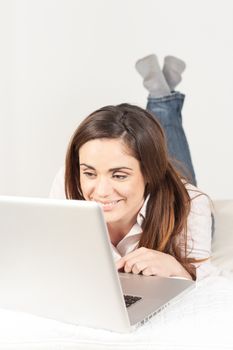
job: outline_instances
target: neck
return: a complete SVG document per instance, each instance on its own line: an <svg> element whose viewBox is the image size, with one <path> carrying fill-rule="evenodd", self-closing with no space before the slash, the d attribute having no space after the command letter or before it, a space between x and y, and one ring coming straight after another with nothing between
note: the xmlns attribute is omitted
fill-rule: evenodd
<svg viewBox="0 0 233 350"><path fill-rule="evenodd" d="M114 246L118 246L117 245L128 233L136 222L136 217L126 224L123 225L119 223L108 223L107 225L110 238L111 242Z"/></svg>

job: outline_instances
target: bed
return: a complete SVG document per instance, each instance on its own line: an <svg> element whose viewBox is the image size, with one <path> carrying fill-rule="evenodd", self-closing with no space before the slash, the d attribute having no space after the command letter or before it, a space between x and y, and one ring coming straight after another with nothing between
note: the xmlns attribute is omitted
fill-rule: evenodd
<svg viewBox="0 0 233 350"><path fill-rule="evenodd" d="M213 255L212 262L214 266L212 275L197 283L197 287L178 300L170 303L170 305L132 333L122 334L101 330L65 324L52 320L45 319L27 314L0 309L0 349L14 349L18 350L22 349L77 350L120 350L133 349L137 350L156 349L162 350L173 349L233 349L233 200L214 201L216 221L216 230L213 242Z"/></svg>

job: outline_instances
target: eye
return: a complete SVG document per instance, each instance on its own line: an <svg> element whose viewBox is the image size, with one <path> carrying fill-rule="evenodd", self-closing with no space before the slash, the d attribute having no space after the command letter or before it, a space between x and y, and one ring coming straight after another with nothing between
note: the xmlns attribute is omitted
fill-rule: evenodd
<svg viewBox="0 0 233 350"><path fill-rule="evenodd" d="M125 174L113 174L113 178L114 178L118 180L123 180L127 178L127 175Z"/></svg>
<svg viewBox="0 0 233 350"><path fill-rule="evenodd" d="M86 171L82 173L84 174L82 175L84 175L89 178L94 178L96 175L93 173Z"/></svg>

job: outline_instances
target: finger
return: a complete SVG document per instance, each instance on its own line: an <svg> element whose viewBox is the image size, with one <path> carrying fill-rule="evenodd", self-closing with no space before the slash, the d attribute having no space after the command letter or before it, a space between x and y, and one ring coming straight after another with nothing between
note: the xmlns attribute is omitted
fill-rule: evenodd
<svg viewBox="0 0 233 350"><path fill-rule="evenodd" d="M154 265L154 261L151 261L151 259L144 259L146 260L142 260L135 263L132 268L132 272L135 271L141 271L138 273L141 273L147 276L153 275L157 275L158 271L158 266L156 265Z"/></svg>
<svg viewBox="0 0 233 350"><path fill-rule="evenodd" d="M144 247L140 247L132 252L127 254L116 262L116 266L118 270L124 268L124 271L128 273L131 272L134 265L136 263L140 261L145 260L145 257L146 255L148 260L148 254L154 253L155 251L152 252L151 249L148 249ZM144 264L143 267L144 269Z"/></svg>
<svg viewBox="0 0 233 350"><path fill-rule="evenodd" d="M150 276L154 275L152 276L168 277L170 276L169 272L165 271L167 270L162 269L158 266L149 266L145 268L142 272L143 275L146 276Z"/></svg>
<svg viewBox="0 0 233 350"><path fill-rule="evenodd" d="M148 266L148 263L146 262L145 255L138 255L130 259L128 259L126 260L124 266L124 271L127 272L133 272L133 269L135 265L135 271L140 270L139 273L145 268Z"/></svg>
<svg viewBox="0 0 233 350"><path fill-rule="evenodd" d="M138 256L144 255L145 253L149 251L150 250L144 247L139 247L141 248L138 248L124 256L123 258L125 261L129 259L134 258Z"/></svg>
<svg viewBox="0 0 233 350"><path fill-rule="evenodd" d="M122 269L124 267L125 263L125 262L124 258L119 259L116 263L116 266L117 270Z"/></svg>
<svg viewBox="0 0 233 350"><path fill-rule="evenodd" d="M124 271L127 272L132 272L133 267L134 265L143 261L148 261L147 267L148 266L151 264L151 254L154 260L155 255L153 251L149 249L138 249L138 251L135 251L135 255L134 252L130 253L124 257L125 262L124 267ZM143 268L145 268L145 265L143 265Z"/></svg>
<svg viewBox="0 0 233 350"><path fill-rule="evenodd" d="M143 269L142 273L144 276L148 276L157 275L157 273L156 268L149 266L148 266L144 269Z"/></svg>
<svg viewBox="0 0 233 350"><path fill-rule="evenodd" d="M138 256L136 253L134 258L134 254L131 254L131 253L127 255L126 256L119 259L116 263L116 267L118 270L123 268L123 266L124 268L127 262L127 267L125 271L126 272L131 272L131 265L130 261L131 259L132 260L132 264L138 260L137 256ZM130 259L129 256L129 255L133 257Z"/></svg>
<svg viewBox="0 0 233 350"><path fill-rule="evenodd" d="M139 274L148 267L148 265L146 261L139 261L135 263L132 267L132 273L135 274Z"/></svg>

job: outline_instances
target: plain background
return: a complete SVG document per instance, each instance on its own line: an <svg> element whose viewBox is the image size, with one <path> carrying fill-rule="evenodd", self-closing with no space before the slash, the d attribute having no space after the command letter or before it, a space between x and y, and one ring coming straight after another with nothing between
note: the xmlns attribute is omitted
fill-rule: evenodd
<svg viewBox="0 0 233 350"><path fill-rule="evenodd" d="M136 60L151 53L157 53L161 66L165 55L174 55L183 59L188 65L178 90L186 94L186 99L183 111L184 126L189 142L199 187L213 198L233 198L233 167L232 163L233 143L233 100L232 96L233 68L233 2L225 0L218 1L208 0L203 1L171 0L82 0L0 0L0 165L0 194L47 197L53 179L58 169L63 165L67 145L74 130L85 116L103 105L127 102L145 106L147 93L142 84L142 80L135 70L134 65Z"/></svg>

